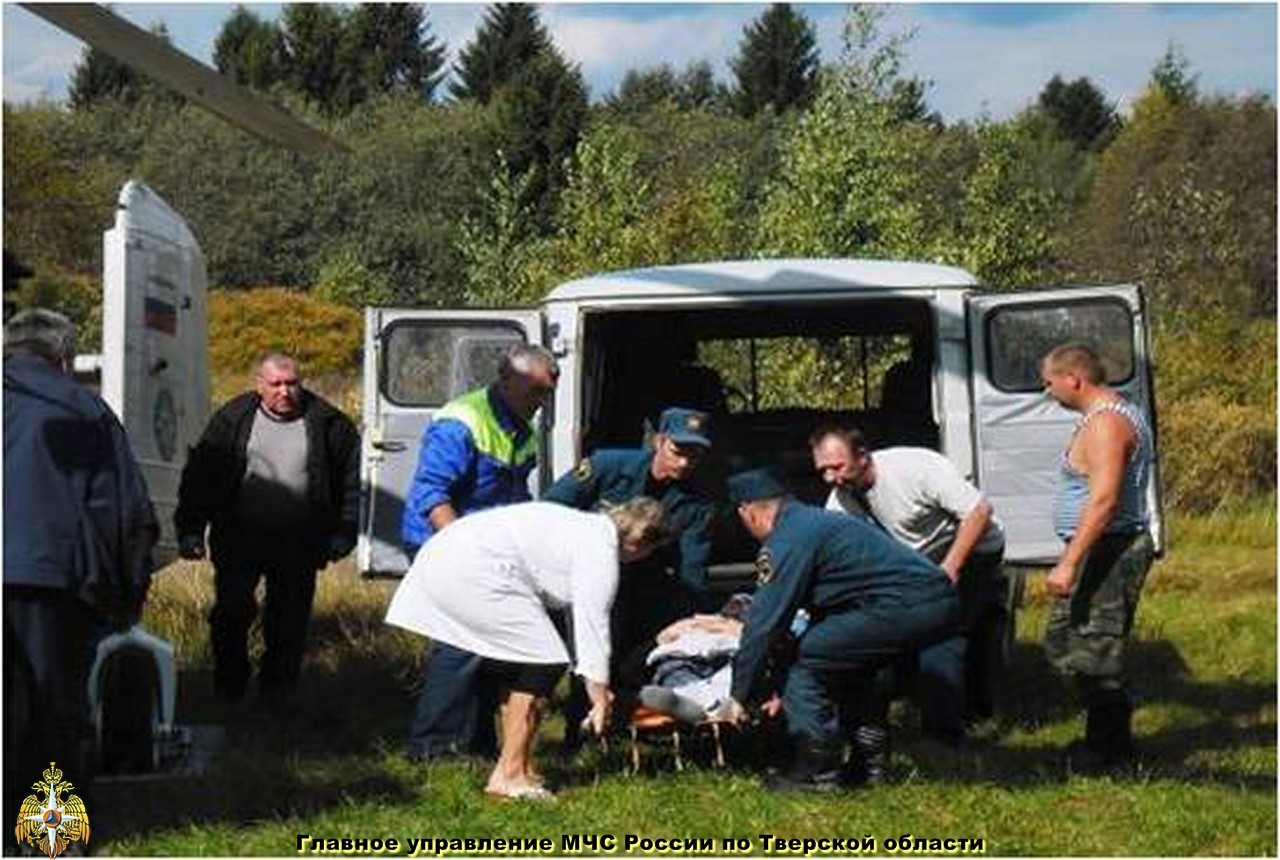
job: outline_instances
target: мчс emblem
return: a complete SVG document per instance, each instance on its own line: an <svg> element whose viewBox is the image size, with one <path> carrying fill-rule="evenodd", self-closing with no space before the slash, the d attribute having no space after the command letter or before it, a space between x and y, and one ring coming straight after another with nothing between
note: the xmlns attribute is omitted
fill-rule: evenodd
<svg viewBox="0 0 1280 860"><path fill-rule="evenodd" d="M581 482L589 481L593 473L593 467L590 458L583 458L578 464L573 472L575 479Z"/></svg>
<svg viewBox="0 0 1280 860"><path fill-rule="evenodd" d="M43 778L31 786L36 793L27 796L22 802L16 823L15 836L19 844L24 842L41 850L50 858L57 858L71 842L82 840L87 844L90 836L89 819L83 801L77 796L69 792L75 787L63 778L63 772L51 761L50 767L43 772Z"/></svg>
<svg viewBox="0 0 1280 860"><path fill-rule="evenodd" d="M773 570L769 550L766 548L760 550L755 561L755 569L756 581L758 585L765 585L773 578Z"/></svg>

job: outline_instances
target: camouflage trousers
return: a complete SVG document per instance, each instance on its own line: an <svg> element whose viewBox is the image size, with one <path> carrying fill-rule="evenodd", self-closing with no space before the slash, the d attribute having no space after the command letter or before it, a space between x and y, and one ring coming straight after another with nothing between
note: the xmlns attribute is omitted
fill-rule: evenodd
<svg viewBox="0 0 1280 860"><path fill-rule="evenodd" d="M1086 708L1118 697L1128 701L1123 668L1125 645L1131 630L1140 594L1154 556L1153 542L1147 533L1136 535L1104 535L1095 545L1086 559L1071 597L1058 600L1052 605L1044 642L1046 655L1056 670L1076 679Z"/></svg>

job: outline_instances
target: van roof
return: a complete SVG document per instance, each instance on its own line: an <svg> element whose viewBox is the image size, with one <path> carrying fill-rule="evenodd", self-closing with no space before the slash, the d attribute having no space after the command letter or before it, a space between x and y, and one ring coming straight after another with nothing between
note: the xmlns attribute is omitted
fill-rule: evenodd
<svg viewBox="0 0 1280 860"><path fill-rule="evenodd" d="M854 259L798 259L728 261L656 267L609 272L571 281L558 286L544 300L549 302L617 298L633 299L660 296L840 291L854 289L971 288L978 285L974 276L960 268L929 263Z"/></svg>

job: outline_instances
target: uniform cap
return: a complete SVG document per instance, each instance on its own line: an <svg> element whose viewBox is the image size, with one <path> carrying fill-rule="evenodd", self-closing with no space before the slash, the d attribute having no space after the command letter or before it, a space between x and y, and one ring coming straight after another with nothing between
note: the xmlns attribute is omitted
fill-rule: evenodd
<svg viewBox="0 0 1280 860"><path fill-rule="evenodd" d="M759 468L736 473L727 479L727 494L730 502L735 505L768 499L778 498L788 495L787 489L769 469Z"/></svg>
<svg viewBox="0 0 1280 860"><path fill-rule="evenodd" d="M659 422L659 432L669 438L678 445L696 445L711 448L710 434L711 426L710 414L692 409L673 407L662 412Z"/></svg>

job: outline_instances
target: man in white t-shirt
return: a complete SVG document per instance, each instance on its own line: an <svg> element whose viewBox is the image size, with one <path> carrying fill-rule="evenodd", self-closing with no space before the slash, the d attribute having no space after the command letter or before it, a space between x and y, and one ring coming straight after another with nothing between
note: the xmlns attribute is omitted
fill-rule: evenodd
<svg viewBox="0 0 1280 860"><path fill-rule="evenodd" d="M942 454L926 448L896 447L869 452L860 430L832 425L819 428L809 439L815 469L832 489L825 507L870 519L902 542L937 562L960 591L963 616L962 635L921 652L919 664L922 723L926 732L952 744L963 739L965 717L984 718L992 715L993 675L999 666L1007 620L1003 571L1004 534L990 503Z"/></svg>

